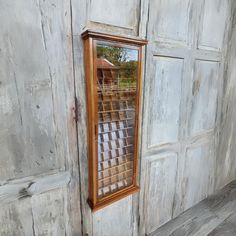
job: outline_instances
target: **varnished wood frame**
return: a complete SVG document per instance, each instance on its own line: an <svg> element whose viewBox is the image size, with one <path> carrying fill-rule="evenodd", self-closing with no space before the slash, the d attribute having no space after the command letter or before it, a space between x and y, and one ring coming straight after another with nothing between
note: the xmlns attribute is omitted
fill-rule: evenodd
<svg viewBox="0 0 236 236"><path fill-rule="evenodd" d="M142 60L143 54L143 49L147 42L146 40L135 39L100 33L87 30L82 35L84 42L84 60L85 68L86 90L87 112L87 122L88 144L88 170L89 194L88 203L93 211L100 209L114 202L140 190L137 182L138 172L139 128L140 124L140 105L142 82L141 78L143 66ZM118 191L102 198L103 199L98 199L97 195L98 189L98 170L97 172L98 164L97 142L98 132L98 117L97 106L96 75L96 41L102 41L116 46L134 48L138 50L138 64L137 83L136 102L135 115L134 138L133 169L133 184Z"/></svg>

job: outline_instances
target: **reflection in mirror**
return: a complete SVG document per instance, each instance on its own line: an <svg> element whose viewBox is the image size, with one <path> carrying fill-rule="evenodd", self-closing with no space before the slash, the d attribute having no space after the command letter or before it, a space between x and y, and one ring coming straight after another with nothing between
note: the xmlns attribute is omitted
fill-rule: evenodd
<svg viewBox="0 0 236 236"><path fill-rule="evenodd" d="M96 47L97 55L96 59L97 77L98 111L98 182L98 197L102 198L110 194L118 191L133 184L134 152L134 138L135 118L136 100L137 84L138 62L138 49L120 47L109 44L98 42Z"/></svg>

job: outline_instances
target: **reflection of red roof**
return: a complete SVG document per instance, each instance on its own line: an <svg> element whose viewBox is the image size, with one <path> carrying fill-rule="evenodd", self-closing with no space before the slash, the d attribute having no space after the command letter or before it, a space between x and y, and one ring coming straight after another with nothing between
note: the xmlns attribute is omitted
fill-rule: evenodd
<svg viewBox="0 0 236 236"><path fill-rule="evenodd" d="M115 65L108 61L107 59L103 58L97 58L97 68L106 69L114 69L116 68Z"/></svg>

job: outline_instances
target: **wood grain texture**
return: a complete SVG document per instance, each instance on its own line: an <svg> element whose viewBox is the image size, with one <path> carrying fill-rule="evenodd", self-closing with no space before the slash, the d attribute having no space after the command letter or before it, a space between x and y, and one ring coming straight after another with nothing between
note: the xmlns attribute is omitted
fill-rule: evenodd
<svg viewBox="0 0 236 236"><path fill-rule="evenodd" d="M0 109L0 140L2 157L0 161L0 180L5 185L1 187L1 204L20 198L33 195L63 186L68 185L66 197L64 198L66 209L65 213L67 233L79 235L81 231L81 223L78 164L76 126L74 118L75 104L71 24L71 7L69 1L40 1L27 0L29 1L0 1L1 33L0 46L1 50L0 63L1 84L0 89L0 101L2 105ZM67 170L67 174L60 176L60 171ZM59 172L52 178L46 175ZM42 177L34 177L41 173ZM14 182L17 177L18 183ZM28 178L23 180L22 177Z"/></svg>
<svg viewBox="0 0 236 236"><path fill-rule="evenodd" d="M128 2L124 0L118 1L112 0L108 2L107 2L103 0L92 0L90 4L90 20L96 22L101 23L99 24L111 25L122 28L136 29L134 28L138 26L137 25L138 21L137 22L139 6L139 1L135 0L130 1ZM115 10L120 8L120 11ZM113 12L113 14L109 13Z"/></svg>
<svg viewBox="0 0 236 236"><path fill-rule="evenodd" d="M132 236L132 211L132 196L128 196L128 197L117 202L105 208L98 211L93 214L93 235L96 236L108 236L112 235L121 236Z"/></svg>
<svg viewBox="0 0 236 236"><path fill-rule="evenodd" d="M215 127L217 107L217 100L219 85L218 79L219 73L219 63L215 62L200 60L196 60L195 62L194 77L192 83L192 108L190 112L190 116L189 131L190 135L195 135L203 130L206 131Z"/></svg>
<svg viewBox="0 0 236 236"><path fill-rule="evenodd" d="M177 142L179 138L179 124L180 114L181 92L182 85L183 65L183 60L178 58L158 57L153 57L153 70L154 70L150 87L150 96L156 98L149 104L148 113L150 114L148 118L148 131L149 137L148 144L148 148L152 148L152 146L161 145L163 144ZM157 132L157 130L165 130L165 132ZM173 74L175 74L175 78L173 78Z"/></svg>
<svg viewBox="0 0 236 236"><path fill-rule="evenodd" d="M0 134L1 151L2 155L0 167L0 179L3 180L17 177L17 178L29 175L42 173L51 169L60 167L60 158L55 158L56 145L54 139L54 122L53 117L52 82L50 79L50 73L47 61L47 55L45 51L44 41L41 24L41 15L39 5L33 1L17 1L19 2L11 1L7 2L1 1L1 28L1 35L3 35L0 40L1 55L0 59L1 75L1 108L0 113L1 121Z"/></svg>
<svg viewBox="0 0 236 236"><path fill-rule="evenodd" d="M66 224L67 222L65 212L65 207L63 189L57 189L59 190L52 191L44 194L33 196L31 200L32 207L33 223L34 235L36 236L41 235L45 235L62 236L68 234L68 232L66 232Z"/></svg>
<svg viewBox="0 0 236 236"><path fill-rule="evenodd" d="M236 188L235 182L233 182L227 186L210 197L204 200L192 208L182 214L173 220L161 227L150 235L154 236L177 236L190 235L188 236L197 235L201 236L206 235L213 236L216 229L220 230L219 226L225 221L229 223L231 221L226 221L232 217L232 221L236 220L233 216L236 208ZM227 230L225 231L220 231L223 233L219 235L227 235ZM232 230L232 225L227 229Z"/></svg>
<svg viewBox="0 0 236 236"><path fill-rule="evenodd" d="M189 0L183 0L185 1L178 0L172 1L168 0L168 1L157 0L150 2L150 9L156 9L156 14L150 14L149 30L152 34L152 39L160 41L177 41L175 42L186 44L188 39L189 18L190 10L190 5L191 5Z"/></svg>
<svg viewBox="0 0 236 236"><path fill-rule="evenodd" d="M228 236L232 236L236 235L236 215L234 214L232 214L223 222L218 226L212 232L207 235L210 236L223 236L221 235Z"/></svg>
<svg viewBox="0 0 236 236"><path fill-rule="evenodd" d="M236 61L236 48L234 43L236 39L236 5L235 1L232 1L232 6L231 10L232 18L232 28L229 33L229 41L227 55L227 59L228 65L225 70L224 93L224 100L222 114L222 120L221 126L220 141L218 149L217 162L217 181L216 186L218 189L223 187L226 184L236 178L236 161L235 156L236 150L234 141L236 137L235 123L236 115L235 111L234 106L236 99L236 85L235 81L236 71L235 65Z"/></svg>
<svg viewBox="0 0 236 236"><path fill-rule="evenodd" d="M78 165L80 176L80 191L81 203L80 201L82 218L87 220L82 220L82 235L93 235L92 230L92 216L90 208L87 203L88 195L88 163L87 140L87 121L85 86L86 88L85 82L84 63L84 49L81 34L86 25L88 18L88 10L89 8L88 1L75 0L71 0L72 18L73 47L74 72L75 80L75 91L77 98L78 116L77 129L78 151L78 155L79 161Z"/></svg>
<svg viewBox="0 0 236 236"><path fill-rule="evenodd" d="M34 235L33 222L30 200L29 198L25 198L3 206L1 206L0 217L0 235L5 236L13 236L17 235L21 236L30 235Z"/></svg>
<svg viewBox="0 0 236 236"><path fill-rule="evenodd" d="M201 20L199 26L198 47L198 48L202 48L210 50L221 50L223 46L223 42L225 31L226 25L229 19L229 11L228 11L230 7L229 1L222 1L216 0L218 1L210 0L204 0L202 4L202 11ZM208 33L211 32L211 34Z"/></svg>
<svg viewBox="0 0 236 236"><path fill-rule="evenodd" d="M172 218L173 210L174 199L176 183L175 181L177 173L177 155L171 153L169 154L151 157L148 158L148 165L147 169L149 174L146 181L146 185L148 188L146 191L147 196L145 196L145 218L147 227L146 231L148 234L155 230L157 225L162 225L167 222Z"/></svg>
<svg viewBox="0 0 236 236"><path fill-rule="evenodd" d="M190 147L186 150L186 154L184 159L180 158L179 163L178 176L175 199L173 214L174 217L178 216L179 214L193 206L214 192L215 170L215 157L212 151L213 147L211 142L208 143L204 143L198 146L194 147Z"/></svg>
<svg viewBox="0 0 236 236"><path fill-rule="evenodd" d="M45 192L65 186L69 183L71 177L69 172L61 172L63 173L59 173L43 176L33 176L21 179L10 181L3 183L4 184L0 186L0 205L5 204L22 198L31 196Z"/></svg>
<svg viewBox="0 0 236 236"><path fill-rule="evenodd" d="M141 176L140 211L140 224L139 235L147 234L149 221L145 220L152 211L145 212L145 196L149 194L149 188L155 181L153 177L149 182L144 181L150 174L146 164L148 156L163 155L172 152L177 154L177 176L175 186L174 203L170 201L168 207L173 214L170 218L176 217L182 212L200 201L215 191L216 169L216 155L219 142L220 122L222 107L223 96L222 92L225 67L227 63L226 55L228 35L230 31L230 1L221 2L204 0L198 1L157 1L150 1L147 34L148 44L146 55L146 71L144 93L148 95L144 97L144 106L142 135ZM199 39L202 38L205 43L210 36L209 31L205 33L202 27L209 27L219 13L221 17L220 28L214 27L214 32L218 34L216 38L209 42L207 47L200 47ZM164 63L159 63L154 74L155 58L162 58L169 65L162 69ZM156 219L152 221L152 230L159 227L161 223ZM182 65L176 71L177 65L172 61L182 61ZM174 176L174 168L169 168L168 176ZM162 81L167 82L161 91ZM159 118L161 113L163 121ZM199 176L200 171L204 172ZM212 9L211 4L215 5Z"/></svg>
<svg viewBox="0 0 236 236"><path fill-rule="evenodd" d="M1 202L0 221L0 235L42 235L46 234L71 235L98 235L105 234L107 228L110 235L143 235L159 227L175 211L176 217L184 209L208 195L208 190L214 191L236 178L235 139L235 60L235 20L236 4L234 0L205 0L193 1L133 0L127 3L120 1L101 9L98 15L93 15L104 1L64 0L27 0L9 1L0 0L0 144L1 148L0 169L0 198ZM96 30L126 36L136 36L150 40L145 55L145 61L143 97L144 108L140 136L142 137L140 179L141 193L120 201L93 216L86 202L88 195L86 104L82 41L80 35L86 27ZM152 130L152 139L148 130L149 116L149 104L157 104L152 115L161 114L158 104L171 100L172 93L171 84L165 86L169 94L162 93L165 100L157 102L159 86L152 87L154 61L156 57L171 61L174 57L183 62L183 72L181 86L176 63L168 64L169 81L174 81L181 94L175 95L180 110L175 109L173 121L178 123L178 134L171 136L173 141L160 145L158 138L168 136L164 128ZM167 232L182 236L184 232L202 235L212 232L217 225L222 224L218 229L218 235L228 222L222 223L233 214L235 196L225 191L218 200L214 197L202 204L195 214L191 209L180 221L174 221L174 230L162 225L160 231L166 236ZM217 92L217 99L210 99L211 109L197 109L199 98L192 98L192 92L198 88L195 75L196 71L210 83L206 92L200 85L198 94L205 99ZM154 219L154 209L150 203L149 210L145 212L147 196L152 199L160 214L164 213L164 221L160 220L161 214ZM145 165L151 155L156 157L164 154L163 165L154 162L151 169ZM219 64L217 86L207 71L214 70L215 62ZM170 201L164 201L167 211L158 207L162 193L166 194ZM199 124L194 132L188 132L199 117L210 126ZM216 156L216 175L207 180L208 173L214 166L214 156ZM166 186L154 185L163 178L172 187L166 191ZM78 106L78 126L74 119L75 104ZM204 169L203 176L196 180L197 169ZM171 180L177 168L178 177L173 184ZM173 164L168 153L176 153ZM148 140L154 140L152 148L148 149ZM160 83L158 74L155 83ZM176 190L172 201L174 185ZM209 207L214 208L213 215ZM109 16L104 14L109 10ZM206 147L209 142L214 143ZM198 195L197 188L201 190ZM120 221L122 226L118 228Z"/></svg>
<svg viewBox="0 0 236 236"><path fill-rule="evenodd" d="M115 32L116 34L125 36L130 35L137 35L138 27L134 27L134 30L123 28L118 27L114 25L110 25L92 22L90 21L90 17L97 17L90 15L90 11L91 7L90 2L86 1L76 1L72 0L72 16L73 40L73 47L75 71L75 76L76 92L78 99L79 114L78 129L78 135L79 155L80 161L79 165L81 176L81 198L82 214L84 219L87 219L81 223L83 223L83 234L93 235L92 218L91 211L87 203L88 193L88 169L87 138L86 115L86 108L85 85L84 75L83 52L83 46L82 41L80 36L82 32L86 27L91 28L105 32ZM129 217L135 221L134 227L137 233L138 223L137 204L138 202L136 197L134 203L136 207ZM111 19L116 13L117 9L112 8ZM131 24L135 25L135 24L139 25L139 17ZM126 11L123 6L121 1L121 11ZM119 217L121 218L124 216L120 215ZM139 35L144 37L146 35ZM147 18L143 15L144 19Z"/></svg>
<svg viewBox="0 0 236 236"><path fill-rule="evenodd" d="M70 1L55 1L40 1L39 6L41 10L41 20L42 30L45 41L45 50L47 53L47 59L48 65L51 71L52 89L52 98L54 103L53 108L53 117L55 124L55 132L54 137L57 149L56 155L62 160L61 168L65 169L71 173L71 177L67 191L68 194L65 200L67 208L67 218L66 225L67 229L70 229L70 234L81 235L81 223L80 200L80 180L78 166L78 160L77 137L75 115L75 103L74 70L72 44L72 26L71 17L72 19L71 5Z"/></svg>

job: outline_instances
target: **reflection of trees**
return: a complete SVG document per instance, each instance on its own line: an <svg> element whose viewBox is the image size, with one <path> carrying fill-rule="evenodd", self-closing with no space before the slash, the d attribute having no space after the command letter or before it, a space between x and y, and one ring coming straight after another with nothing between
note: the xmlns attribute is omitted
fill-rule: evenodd
<svg viewBox="0 0 236 236"><path fill-rule="evenodd" d="M125 48L115 47L104 45L98 45L97 48L97 57L100 58L100 57L105 58L113 64L118 67L119 67L119 73L118 71L119 76L119 80L124 80L125 85L128 81L129 84L135 83L136 78L137 74L137 61L132 60L128 61L127 60L127 49Z"/></svg>
<svg viewBox="0 0 236 236"><path fill-rule="evenodd" d="M127 78L135 80L137 75L137 61L128 61L126 62L122 62L120 66L121 68L120 72L120 76L124 78Z"/></svg>
<svg viewBox="0 0 236 236"><path fill-rule="evenodd" d="M103 46L98 45L97 48L97 57L101 57L105 58L115 65L118 66L120 66L120 63L126 61L127 59L127 52L125 48L114 47L110 46L106 46L102 45Z"/></svg>

